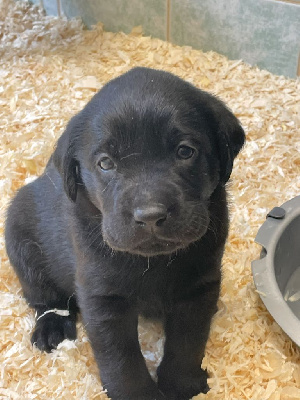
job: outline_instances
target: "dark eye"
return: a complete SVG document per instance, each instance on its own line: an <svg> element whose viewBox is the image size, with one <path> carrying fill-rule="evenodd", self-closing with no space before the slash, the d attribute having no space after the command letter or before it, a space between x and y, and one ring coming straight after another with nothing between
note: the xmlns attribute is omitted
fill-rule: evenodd
<svg viewBox="0 0 300 400"><path fill-rule="evenodd" d="M194 153L195 153L195 149L194 149L190 147L185 145L182 145L178 147L177 152L177 157L181 159L188 159L192 157L193 157Z"/></svg>
<svg viewBox="0 0 300 400"><path fill-rule="evenodd" d="M115 168L115 165L113 161L108 157L102 157L98 163L99 167L103 170L105 171L110 170Z"/></svg>

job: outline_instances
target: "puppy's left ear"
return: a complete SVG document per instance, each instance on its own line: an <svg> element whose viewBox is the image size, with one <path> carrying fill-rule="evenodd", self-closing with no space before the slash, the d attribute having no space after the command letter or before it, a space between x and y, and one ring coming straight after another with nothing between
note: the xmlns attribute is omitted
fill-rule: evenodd
<svg viewBox="0 0 300 400"><path fill-rule="evenodd" d="M227 107L223 102L215 98L212 107L214 118L214 125L217 136L217 145L219 154L220 166L220 183L224 185L229 180L233 166L233 162L245 143L245 133L239 121Z"/></svg>
<svg viewBox="0 0 300 400"><path fill-rule="evenodd" d="M58 140L55 150L53 154L53 162L62 177L65 191L68 197L74 202L76 201L77 191L77 184L79 181L79 164L76 158L76 151L79 134L82 129L80 125L80 119L79 115L77 115L71 119L62 135Z"/></svg>

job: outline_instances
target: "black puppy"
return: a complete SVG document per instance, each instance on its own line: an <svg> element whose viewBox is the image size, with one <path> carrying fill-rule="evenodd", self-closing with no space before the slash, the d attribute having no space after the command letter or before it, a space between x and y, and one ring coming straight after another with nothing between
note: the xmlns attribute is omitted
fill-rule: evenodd
<svg viewBox="0 0 300 400"><path fill-rule="evenodd" d="M234 159L244 144L244 132L235 116L219 100L169 73L145 68L136 68L105 85L78 115L72 118L60 139L43 175L19 191L9 207L6 224L6 244L8 256L18 275L27 301L37 311L37 320L32 342L42 350L50 351L66 338L76 339L76 314L80 309L99 368L104 386L113 400L186 400L199 393L208 391L207 374L201 366L212 317L216 310L221 278L221 261L228 230L228 216L225 185L231 174ZM166 337L164 356L158 371L158 385L151 379L139 347L137 328L139 314L163 320Z"/></svg>

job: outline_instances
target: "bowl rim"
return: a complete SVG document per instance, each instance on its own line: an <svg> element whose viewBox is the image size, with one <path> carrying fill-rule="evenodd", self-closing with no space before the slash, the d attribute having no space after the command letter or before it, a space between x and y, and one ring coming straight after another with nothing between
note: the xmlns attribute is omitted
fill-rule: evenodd
<svg viewBox="0 0 300 400"><path fill-rule="evenodd" d="M255 242L261 245L263 249L262 254L260 259L252 261L251 266L254 283L259 294L268 311L273 317L278 324L297 345L300 346L300 321L287 304L279 288L276 280L274 264L274 258L277 244L286 227L296 218L300 215L300 195L284 203L280 207L286 212L283 218L273 218L269 212L266 220L260 228L255 238Z"/></svg>

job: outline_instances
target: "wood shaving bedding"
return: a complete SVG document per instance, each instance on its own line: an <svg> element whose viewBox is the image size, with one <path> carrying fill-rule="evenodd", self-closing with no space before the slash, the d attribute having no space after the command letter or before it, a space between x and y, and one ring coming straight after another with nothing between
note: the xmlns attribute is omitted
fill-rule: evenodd
<svg viewBox="0 0 300 400"><path fill-rule="evenodd" d="M203 365L209 370L211 391L206 395L199 395L194 399L221 400L300 400L300 351L281 330L266 310L253 284L249 262L259 257L260 247L254 244L254 238L268 211L300 193L300 140L297 128L300 122L299 81L286 79L249 66L240 61L233 61L213 52L204 53L189 47L179 47L163 41L142 36L141 27L135 28L130 35L105 32L100 23L91 31L84 30L80 21L45 16L39 9L24 2L0 0L0 204L1 208L0 271L0 399L91 399L103 400L107 398L99 381L97 369L83 325L78 322L78 338L75 342L65 341L51 354L42 353L30 345L30 337L34 324L34 314L22 297L20 285L7 259L3 239L4 215L9 200L20 186L33 180L42 172L55 143L71 116L83 108L86 103L104 83L137 65L170 71L198 86L217 95L227 103L241 121L247 133L247 144L236 161L229 187L231 204L231 228L223 263L223 279L219 310L214 319ZM140 341L152 375L162 354L163 340L161 327L142 320L140 328Z"/></svg>

